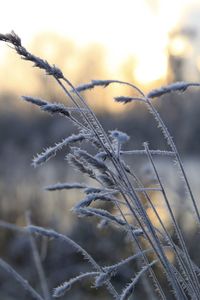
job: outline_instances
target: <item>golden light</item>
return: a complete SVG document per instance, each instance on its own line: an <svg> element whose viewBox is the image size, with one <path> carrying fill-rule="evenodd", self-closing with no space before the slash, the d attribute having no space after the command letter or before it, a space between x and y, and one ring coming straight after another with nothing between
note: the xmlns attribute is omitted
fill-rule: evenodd
<svg viewBox="0 0 200 300"><path fill-rule="evenodd" d="M161 207L156 207L156 209L160 217L164 224L168 227L170 227L171 223L168 215L166 215L166 209L167 208L159 206ZM152 221L155 227L160 228L161 228L160 222L159 221L156 216L154 212L151 208L148 208L147 211L147 213L149 217Z"/></svg>
<svg viewBox="0 0 200 300"><path fill-rule="evenodd" d="M196 60L196 65L199 72L200 72L200 55L199 55Z"/></svg>
<svg viewBox="0 0 200 300"><path fill-rule="evenodd" d="M149 57L150 55L147 57L140 58L138 61L138 64L135 70L134 69L134 74L137 81L145 85L158 80L163 79L165 78L167 67L167 60L164 54L162 55L160 54L156 56L156 53L153 52L151 58Z"/></svg>
<svg viewBox="0 0 200 300"><path fill-rule="evenodd" d="M177 37L173 38L170 44L170 54L172 54L174 56L183 56L181 57L189 56L191 54L192 50L192 48L188 41L187 37L183 36L179 35L181 36L175 36Z"/></svg>
<svg viewBox="0 0 200 300"><path fill-rule="evenodd" d="M58 5L54 1L40 0L32 1L31 11L26 0L20 0L19 2L12 0L8 0L3 3L4 12L1 17L0 22L1 31L4 33L14 30L21 36L24 43L27 47L38 33L45 32L54 32L67 39L73 39L78 46L83 47L92 43L98 43L104 47L106 51L108 72L113 77L121 78L121 71L120 67L128 56L133 56L136 62L135 70L133 66L133 73L135 80L144 85L152 83L165 77L167 72L167 59L168 35L176 24L181 13L188 4L192 4L195 0L176 0L172 1L158 0L156 10L148 0L127 0L123 3L112 0L103 0L94 7L94 1L90 0L80 1L77 0L71 1L60 0ZM188 49L188 46L183 39L177 39L173 41L172 52L178 55ZM5 47L0 47L0 65L5 57ZM54 49L51 45L46 45L46 52L53 57Z"/></svg>

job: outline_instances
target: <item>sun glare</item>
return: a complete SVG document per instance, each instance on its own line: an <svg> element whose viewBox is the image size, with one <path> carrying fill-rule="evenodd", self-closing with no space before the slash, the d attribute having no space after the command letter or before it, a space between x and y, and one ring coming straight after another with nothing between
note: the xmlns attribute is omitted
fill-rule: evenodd
<svg viewBox="0 0 200 300"><path fill-rule="evenodd" d="M29 43L38 34L45 31L57 33L66 38L73 39L78 46L84 46L93 43L98 43L105 47L107 54L107 60L108 68L113 75L120 71L119 67L127 57L132 56L136 62L133 71L136 80L142 84L150 84L165 77L167 70L167 49L169 40L168 36L171 30L175 27L179 17L186 4L194 1L186 0L176 0L172 1L156 0L156 5L152 6L152 1L144 0L126 0L123 4L113 0L102 0L95 8L93 0L77 1L79 0L70 1L60 0L58 5L52 1L42 0L44 1L34 0L31 11L24 0L19 1L10 0L4 1L4 13L1 18L0 23L0 27L3 33L11 31L13 28L23 39L24 43ZM183 40L175 40L173 46L173 51L179 54L184 50L185 45ZM5 47L2 51L0 48L0 62L4 61ZM53 49L47 48L47 52L53 52Z"/></svg>
<svg viewBox="0 0 200 300"><path fill-rule="evenodd" d="M176 36L172 41L170 47L170 53L175 56L187 56L192 53L192 48L187 38L183 36Z"/></svg>
<svg viewBox="0 0 200 300"><path fill-rule="evenodd" d="M159 55L156 57L152 57L152 59L151 59L148 57L145 58L145 57L138 61L138 64L134 72L135 77L137 81L145 85L155 81L164 79L166 74L167 66L167 60L165 56Z"/></svg>

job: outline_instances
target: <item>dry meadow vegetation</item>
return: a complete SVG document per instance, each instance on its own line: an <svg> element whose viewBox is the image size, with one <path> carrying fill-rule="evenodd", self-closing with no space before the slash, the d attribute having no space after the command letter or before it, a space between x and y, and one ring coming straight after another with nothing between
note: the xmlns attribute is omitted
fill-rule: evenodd
<svg viewBox="0 0 200 300"><path fill-rule="evenodd" d="M200 269L191 256L184 232L171 203L170 195L166 189L157 164L157 158L169 160L174 163L182 180L182 184L187 193L191 208L190 214L195 221L196 227L199 231L200 219L199 208L191 187L182 161L174 141L154 104L157 98L170 93L185 92L188 88L200 85L196 83L179 82L151 91L147 95L132 83L116 80L95 80L75 87L59 68L32 54L23 46L21 39L12 31L10 34L0 34L0 40L8 44L24 60L28 61L54 79L72 105L67 106L58 102L50 102L44 99L27 96L23 96L23 100L54 116L59 115L66 118L66 127L70 122L74 129L73 133L50 147L45 149L33 159L33 166L38 167L56 156L59 151L64 152L66 163L73 167L74 172L80 172L80 182L65 182L57 183L45 187L46 191L68 190L77 189L82 195L82 199L73 206L72 212L81 218L92 219L89 230L93 231L96 226L106 233L112 228L115 235L120 237L118 243L123 245L123 239L129 248L121 253L121 259L110 264L98 262L98 253L91 254L69 237L54 230L34 225L28 212L26 214L26 226L22 227L4 221L0 221L0 226L5 230L10 230L25 236L30 243L38 280L34 287L4 259L0 259L0 267L5 273L5 279L9 273L9 282L16 281L25 293L26 299L49 300L54 298L71 299L70 290L77 289L88 281L93 289L108 290L100 299L136 299L136 293L139 285L146 299L200 299L200 286L199 281ZM97 88L105 88L111 85L125 85L131 88L132 96L118 96L113 100L121 105L130 105L134 102L138 102L145 106L157 124L165 142L165 149L152 149L150 141L144 143L140 149L128 149L130 138L126 133L112 128L107 133L84 98L85 91ZM43 264L37 242L44 239L50 243L54 243L64 249L70 246L76 252L80 253L89 267L82 272L52 287L48 279L51 275L47 271ZM150 177L147 182L129 163L130 157L144 157L149 170ZM154 201L154 194L158 195L164 207L164 213L170 221L171 229L165 221ZM118 282L126 270L130 270L124 281ZM110 251L114 253L118 251L118 245L113 243L113 247ZM195 243L199 242L198 231ZM66 257L63 253L63 265ZM182 211L187 208L182 206ZM96 299L100 296L92 296Z"/></svg>

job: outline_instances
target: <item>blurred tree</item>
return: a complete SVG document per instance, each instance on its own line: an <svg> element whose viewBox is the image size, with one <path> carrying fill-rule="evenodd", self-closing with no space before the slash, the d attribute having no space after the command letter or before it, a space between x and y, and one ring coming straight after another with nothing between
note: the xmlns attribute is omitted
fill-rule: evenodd
<svg viewBox="0 0 200 300"><path fill-rule="evenodd" d="M175 80L198 81L200 77L200 20L200 6L197 2L196 5L190 5L185 11L180 20L176 28L170 33L169 38L168 54L169 58L169 70L171 73L170 79Z"/></svg>

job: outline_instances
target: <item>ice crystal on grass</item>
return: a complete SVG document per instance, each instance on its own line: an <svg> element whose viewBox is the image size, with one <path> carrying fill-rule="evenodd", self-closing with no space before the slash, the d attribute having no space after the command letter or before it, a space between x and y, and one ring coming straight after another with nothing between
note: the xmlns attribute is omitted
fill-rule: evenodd
<svg viewBox="0 0 200 300"><path fill-rule="evenodd" d="M177 91L184 92L188 87L195 86L200 86L200 84L198 83L194 83L180 82L176 82L166 86L162 87L158 89L153 90L147 94L147 97L152 98L159 97L165 94Z"/></svg>
<svg viewBox="0 0 200 300"><path fill-rule="evenodd" d="M38 156L33 159L33 166L36 167L44 163L50 159L51 158L55 156L57 152L63 148L63 147L71 144L74 143L83 141L85 138L86 137L82 134L74 135L74 134L70 136L69 137L58 143L55 146L51 147L50 147L45 150L40 154L36 155Z"/></svg>
<svg viewBox="0 0 200 300"><path fill-rule="evenodd" d="M128 300L134 292L137 282L141 278L143 288L150 299L155 299L154 290L162 300L167 299L167 289L163 289L159 274L152 268L157 262L167 283L175 298L179 300L192 299L196 300L200 298L199 268L192 260L186 244L184 235L169 200L169 196L161 179L154 158L156 156L171 158L176 161L182 175L184 184L188 191L198 225L200 221L199 207L193 193L177 148L169 131L154 105L152 99L173 92L184 92L190 87L200 85L196 83L177 82L154 90L145 95L143 91L132 83L118 80L93 80L89 83L83 84L75 88L71 82L67 79L59 68L32 54L23 46L21 40L15 33L4 34L0 34L0 40L9 44L25 60L32 62L34 66L44 71L54 79L70 101L73 106L67 107L63 104L55 102L51 103L45 100L28 96L23 96L24 100L37 106L42 110L54 115L59 114L66 117L66 122L70 120L75 127L76 133L71 135L51 147L46 149L34 159L33 165L38 166L55 156L58 152L67 146L66 160L72 167L91 179L95 184L88 185L83 183L59 183L47 186L45 189L49 191L76 189L81 189L85 196L73 206L73 210L79 217L95 218L100 219L100 227L105 225L105 230L112 225L115 230L120 230L130 238L129 243L131 255L109 266L100 266L92 256L77 243L68 237L53 230L32 225L28 222L27 226L23 228L0 221L0 226L6 229L15 230L28 235L31 243L36 265L43 289L45 300L49 299L46 279L42 271L42 266L39 262L39 252L35 249L36 245L32 235L36 234L71 246L84 257L91 266L92 270L65 281L54 290L53 297L62 297L72 285L91 276L96 288L104 285L114 299ZM129 141L129 135L118 130L111 130L106 132L94 113L80 93L97 87L106 87L112 84L120 84L131 88L131 95L115 97L114 101L126 104L137 101L141 102L145 105L156 121L166 142L166 150L150 149L149 143L144 143L144 149L137 149L123 150L123 145ZM134 166L130 167L126 160L128 155L143 155L147 158L156 178L156 182L149 184L143 182ZM135 275L129 275L132 279L125 288L120 291L113 280L114 275L119 272L121 267L125 266L133 260L136 264ZM0 266L17 280L21 285L34 299L42 300L42 298L15 270L2 260L0 260ZM174 229L175 239L160 216L152 195L158 191L161 195ZM152 210L159 226L155 225L148 213L148 209ZM166 249L173 254L174 261L169 260ZM78 147L73 147L76 142L84 142Z"/></svg>

